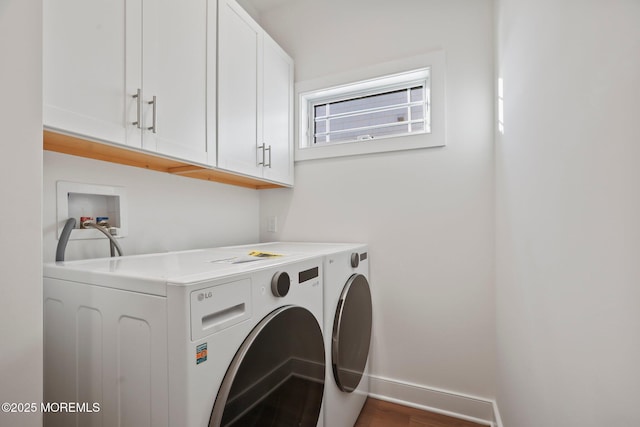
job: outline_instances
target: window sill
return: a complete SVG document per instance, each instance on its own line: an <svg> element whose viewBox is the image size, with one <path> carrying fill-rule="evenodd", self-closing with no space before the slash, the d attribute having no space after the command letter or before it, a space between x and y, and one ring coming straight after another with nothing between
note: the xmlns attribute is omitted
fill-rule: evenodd
<svg viewBox="0 0 640 427"><path fill-rule="evenodd" d="M360 155L417 149L444 146L444 135L440 136L433 133L431 133L409 135L371 140L328 145L315 147L297 148L295 162L310 160L348 156L355 156Z"/></svg>

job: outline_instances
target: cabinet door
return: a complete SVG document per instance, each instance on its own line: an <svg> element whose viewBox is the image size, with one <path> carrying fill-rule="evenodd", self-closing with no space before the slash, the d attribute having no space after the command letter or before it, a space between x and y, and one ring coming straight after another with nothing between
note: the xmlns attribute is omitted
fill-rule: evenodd
<svg viewBox="0 0 640 427"><path fill-rule="evenodd" d="M259 65L262 61L259 57L262 30L234 0L220 0L218 16L219 20L218 51L218 167L232 171L258 177L262 176L262 153L257 146L258 127L257 122Z"/></svg>
<svg viewBox="0 0 640 427"><path fill-rule="evenodd" d="M200 163L208 163L207 127L207 0L176 1L172 0L145 0L143 23L143 121L143 148L167 155ZM215 32L215 21L213 21L211 31ZM215 10L215 0L212 6Z"/></svg>
<svg viewBox="0 0 640 427"><path fill-rule="evenodd" d="M263 177L270 180L293 185L293 116L293 60L265 33L263 45L263 84L262 111L260 116L262 120L262 142L269 148Z"/></svg>
<svg viewBox="0 0 640 427"><path fill-rule="evenodd" d="M136 103L134 99L127 96L127 83L135 87L139 85L139 81L125 81L125 75L134 77L141 66L139 55L130 55L129 49L136 50L135 43L141 36L141 0L122 0L91 2L83 0L44 0L43 43L44 124L47 128L65 131L95 139L140 146L139 132L127 137L126 110Z"/></svg>

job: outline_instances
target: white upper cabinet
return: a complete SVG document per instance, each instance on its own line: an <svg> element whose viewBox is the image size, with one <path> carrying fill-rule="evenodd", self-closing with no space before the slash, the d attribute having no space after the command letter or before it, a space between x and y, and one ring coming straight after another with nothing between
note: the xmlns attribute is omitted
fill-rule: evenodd
<svg viewBox="0 0 640 427"><path fill-rule="evenodd" d="M125 33L126 23L124 17L131 19L141 10L141 4L134 7L135 2L122 0L95 2L80 0L44 0L43 44L44 124L51 129L62 130L121 144L127 144L127 132L125 124L126 106L125 71L129 65L140 68L140 64L127 64Z"/></svg>
<svg viewBox="0 0 640 427"><path fill-rule="evenodd" d="M192 0L185 2L170 0L123 0L92 2L84 0L45 0L44 17L44 124L48 128L113 143L123 144L202 164L215 164L215 83L216 7L215 0Z"/></svg>
<svg viewBox="0 0 640 427"><path fill-rule="evenodd" d="M262 123L262 140L258 140L260 145L264 144L267 150L267 164L264 168L264 178L274 181L292 185L294 176L293 149L293 60L265 33L263 45Z"/></svg>
<svg viewBox="0 0 640 427"><path fill-rule="evenodd" d="M178 1L174 0L146 0L143 18L143 49L142 96L143 148L180 158L202 163L215 163L215 158L207 157L207 107L215 117L215 97L207 104L207 69L215 73L215 63L208 67L207 60L207 0ZM213 15L211 36L210 45L215 47L215 15ZM211 86L215 89L215 74L212 74ZM211 128L210 135L215 137L215 128ZM215 12L215 0L211 9ZM215 53L209 60L215 61ZM135 90L132 85L129 90Z"/></svg>
<svg viewBox="0 0 640 427"><path fill-rule="evenodd" d="M293 185L293 61L234 0L180 0L121 0L99 1L75 0L44 0L44 125L46 129L86 139L135 148L198 165L211 166L271 183Z"/></svg>
<svg viewBox="0 0 640 427"><path fill-rule="evenodd" d="M258 125L257 121L258 109L258 85L259 67L262 61L259 59L262 30L235 1L220 0L219 7L218 38L218 142L218 167L253 176L261 176L263 167L259 164L257 145Z"/></svg>
<svg viewBox="0 0 640 427"><path fill-rule="evenodd" d="M292 139L293 61L234 0L220 0L219 6L218 75L218 167L228 170L288 185L293 185L293 143Z"/></svg>

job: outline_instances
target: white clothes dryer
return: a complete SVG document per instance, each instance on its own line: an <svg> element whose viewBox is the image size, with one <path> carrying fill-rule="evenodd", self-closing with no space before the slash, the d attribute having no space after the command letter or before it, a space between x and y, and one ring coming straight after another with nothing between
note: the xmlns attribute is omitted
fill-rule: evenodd
<svg viewBox="0 0 640 427"><path fill-rule="evenodd" d="M372 330L372 303L369 282L369 267L368 250L366 246L362 245L349 248L326 256L324 262L326 269L324 281L325 299L325 344L328 356L329 350L333 377L326 379L325 392L325 426L340 427L353 427L369 394L369 375L368 362Z"/></svg>
<svg viewBox="0 0 640 427"><path fill-rule="evenodd" d="M202 250L47 264L44 269L45 401L86 403L86 411L45 413L45 426L94 425L173 427L240 426L321 426L326 357L323 339L323 267L321 259L309 254L296 254L250 261L246 250Z"/></svg>
<svg viewBox="0 0 640 427"><path fill-rule="evenodd" d="M274 242L252 246L258 247L262 250L278 253L306 253L323 257L324 277L324 337L327 365L324 407L324 426L329 427L353 427L369 394L369 368L368 364L372 327L372 303L369 282L369 265L368 246L364 244L335 243Z"/></svg>

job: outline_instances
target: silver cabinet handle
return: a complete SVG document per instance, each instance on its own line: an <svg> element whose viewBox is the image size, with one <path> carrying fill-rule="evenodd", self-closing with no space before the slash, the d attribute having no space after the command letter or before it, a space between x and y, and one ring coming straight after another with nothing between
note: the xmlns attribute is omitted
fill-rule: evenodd
<svg viewBox="0 0 640 427"><path fill-rule="evenodd" d="M264 164L265 167L267 167L271 168L271 163L272 155L271 157L272 150L271 150L272 148L270 144L265 150L269 152L269 160L268 164Z"/></svg>
<svg viewBox="0 0 640 427"><path fill-rule="evenodd" d="M157 97L153 96L153 100L148 102L149 105L153 105L152 118L152 126L147 128L147 129L152 131L153 133L157 133Z"/></svg>
<svg viewBox="0 0 640 427"><path fill-rule="evenodd" d="M263 167L267 167L271 168L271 145L267 146L266 145L265 143L261 144L257 148L262 150L262 162L259 162L258 165L262 165ZM269 161L267 164L266 159L266 151L270 152L269 153Z"/></svg>
<svg viewBox="0 0 640 427"><path fill-rule="evenodd" d="M131 96L136 100L137 104L136 109L136 121L131 123L135 126L140 129L141 127L141 110L142 106L141 101L141 89L137 89L136 94Z"/></svg>
<svg viewBox="0 0 640 427"><path fill-rule="evenodd" d="M260 145L257 148L262 150L262 162L259 162L258 165L262 165L264 168L265 164L265 156L266 146L264 143Z"/></svg>

